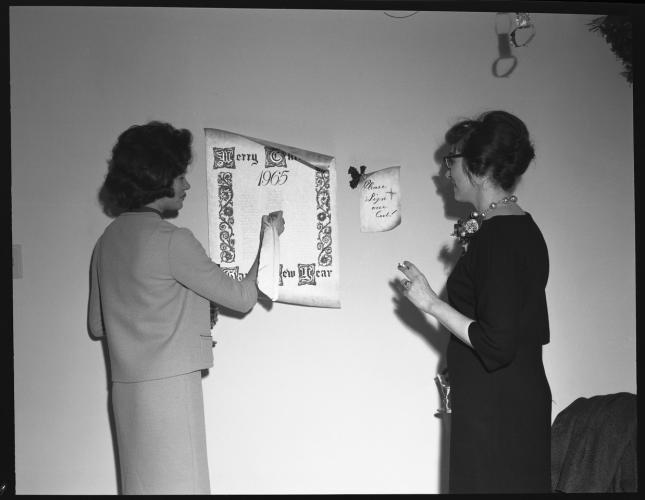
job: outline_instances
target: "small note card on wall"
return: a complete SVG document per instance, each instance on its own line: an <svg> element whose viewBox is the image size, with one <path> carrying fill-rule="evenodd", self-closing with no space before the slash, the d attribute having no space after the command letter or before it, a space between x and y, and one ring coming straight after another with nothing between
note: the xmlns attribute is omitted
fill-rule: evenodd
<svg viewBox="0 0 645 500"><path fill-rule="evenodd" d="M393 166L365 175L360 185L360 210L361 232L379 232L391 230L400 224L401 220L400 172L400 166Z"/></svg>

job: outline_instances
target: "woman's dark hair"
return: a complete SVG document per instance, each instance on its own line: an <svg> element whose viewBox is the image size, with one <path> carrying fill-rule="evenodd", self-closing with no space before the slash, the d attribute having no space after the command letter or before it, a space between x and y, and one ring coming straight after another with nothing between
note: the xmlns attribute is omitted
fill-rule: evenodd
<svg viewBox="0 0 645 500"><path fill-rule="evenodd" d="M141 207L160 198L174 196L172 185L175 178L185 173L192 159L192 133L186 129L177 129L168 123L152 121L144 125L133 125L121 134L113 148L111 157L108 162L108 171L101 192L101 197L107 212L115 215L124 210Z"/></svg>
<svg viewBox="0 0 645 500"><path fill-rule="evenodd" d="M461 152L465 160L466 172L469 177L476 176L480 177L490 172L492 180L504 190L508 190L514 187L519 179L535 156L534 148L529 137L528 131L524 123L518 118L510 113L503 111L492 111L482 114L478 119L460 121L451 127L446 134L446 142L451 145L462 143Z"/></svg>

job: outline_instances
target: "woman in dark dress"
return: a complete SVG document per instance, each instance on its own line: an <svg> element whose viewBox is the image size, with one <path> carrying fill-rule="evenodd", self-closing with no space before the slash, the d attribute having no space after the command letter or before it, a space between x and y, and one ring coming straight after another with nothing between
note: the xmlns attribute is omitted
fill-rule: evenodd
<svg viewBox="0 0 645 500"><path fill-rule="evenodd" d="M540 230L529 213L522 210L512 192L535 155L525 124L512 114L502 111L491 111L473 120L460 121L446 133L446 142L451 145L451 153L444 158L448 178L452 180L456 200L472 204L475 208L469 219L456 224L455 233L465 249L447 281L448 304L439 299L421 272L411 262L405 261L397 268L406 276L401 282L403 294L422 311L435 317L452 333L447 352L448 373L451 388L450 493L550 492L550 455L551 395L542 360L542 345L549 342L549 326L545 290L549 268L547 247Z"/></svg>

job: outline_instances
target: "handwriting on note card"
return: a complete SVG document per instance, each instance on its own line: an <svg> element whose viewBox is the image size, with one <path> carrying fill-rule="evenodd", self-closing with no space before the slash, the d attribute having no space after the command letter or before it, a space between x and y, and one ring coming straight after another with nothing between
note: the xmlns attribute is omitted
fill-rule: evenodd
<svg viewBox="0 0 645 500"><path fill-rule="evenodd" d="M361 184L360 201L361 232L378 232L391 230L400 224L401 220L400 166L396 166L380 170L367 175Z"/></svg>

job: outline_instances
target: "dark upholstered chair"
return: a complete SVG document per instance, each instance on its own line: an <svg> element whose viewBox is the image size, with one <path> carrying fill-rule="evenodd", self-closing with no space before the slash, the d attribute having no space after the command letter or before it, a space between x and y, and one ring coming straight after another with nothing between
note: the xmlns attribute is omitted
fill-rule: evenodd
<svg viewBox="0 0 645 500"><path fill-rule="evenodd" d="M557 415L552 426L552 488L553 492L572 493L590 492L594 493L617 492L636 492L638 487L637 448L637 395L625 392L594 396L590 398L579 398Z"/></svg>

